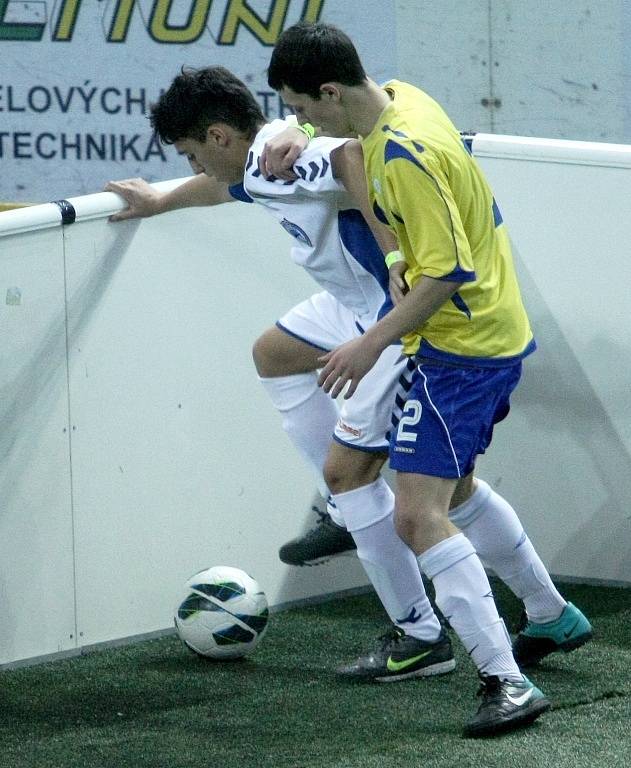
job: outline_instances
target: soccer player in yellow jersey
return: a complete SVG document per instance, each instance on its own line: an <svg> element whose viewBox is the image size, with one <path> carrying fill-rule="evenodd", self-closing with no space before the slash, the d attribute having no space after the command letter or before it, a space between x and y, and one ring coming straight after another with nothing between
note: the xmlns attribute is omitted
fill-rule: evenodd
<svg viewBox="0 0 631 768"><path fill-rule="evenodd" d="M475 458L489 446L494 425L509 413L509 397L521 376L521 360L536 348L519 292L508 238L501 216L485 178L444 111L428 95L410 85L393 80L382 88L367 77L352 42L344 33L328 24L298 24L282 34L271 58L268 80L299 117L336 136L360 136L370 197L375 213L397 234L409 290L393 310L360 337L324 356L320 384L335 397L348 385L345 397L349 397L384 349L402 337L406 354L414 356L417 371L406 399L395 404L389 463L397 472L396 528L417 555L420 567L434 582L437 602L477 666L482 680L482 704L464 730L470 736L487 735L532 722L550 706L546 698L520 671L515 659L525 662L554 650L576 648L591 637L591 627L583 614L558 594L511 506L482 481L473 479ZM499 616L480 557L524 600L528 621L511 650L510 639ZM274 165L270 155L263 162Z"/></svg>

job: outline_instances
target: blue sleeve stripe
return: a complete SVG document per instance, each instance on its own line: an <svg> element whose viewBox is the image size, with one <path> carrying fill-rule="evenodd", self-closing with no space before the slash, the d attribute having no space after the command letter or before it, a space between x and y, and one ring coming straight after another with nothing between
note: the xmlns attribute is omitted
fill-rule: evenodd
<svg viewBox="0 0 631 768"><path fill-rule="evenodd" d="M462 282L474 282L477 277L475 271L468 271L461 269L459 265L454 270L446 275L434 279L443 281Z"/></svg>
<svg viewBox="0 0 631 768"><path fill-rule="evenodd" d="M320 166L316 163L313 161L309 163L309 165L311 172L309 178L309 182L313 182L318 175L320 171Z"/></svg>
<svg viewBox="0 0 631 768"><path fill-rule="evenodd" d="M323 163L321 172L320 173L320 177L323 177L326 173L329 167L329 162L324 158L322 158Z"/></svg>
<svg viewBox="0 0 631 768"><path fill-rule="evenodd" d="M305 169L301 166L295 165L294 170L300 175L303 180L306 180L307 176L307 173Z"/></svg>

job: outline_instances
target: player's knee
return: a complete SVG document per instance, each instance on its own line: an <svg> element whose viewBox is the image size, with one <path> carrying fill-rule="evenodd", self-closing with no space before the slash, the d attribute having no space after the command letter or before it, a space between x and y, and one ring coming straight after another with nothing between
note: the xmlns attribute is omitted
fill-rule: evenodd
<svg viewBox="0 0 631 768"><path fill-rule="evenodd" d="M367 453L349 448L341 448L335 442L327 457L323 470L324 480L331 493L343 493L358 489L371 484L379 477L381 468L385 460L385 455Z"/></svg>
<svg viewBox="0 0 631 768"><path fill-rule="evenodd" d="M285 376L306 373L311 373L317 369L319 365L318 359L322 353L319 349L292 337L275 327L270 327L256 340L253 346L252 353L257 372L262 378Z"/></svg>
<svg viewBox="0 0 631 768"><path fill-rule="evenodd" d="M395 529L400 538L411 547L417 536L418 520L417 514L409 508L397 503L395 507L394 517Z"/></svg>
<svg viewBox="0 0 631 768"><path fill-rule="evenodd" d="M278 356L269 330L260 335L254 343L252 350L252 356L258 375L262 377L270 377L278 375Z"/></svg>
<svg viewBox="0 0 631 768"><path fill-rule="evenodd" d="M332 494L342 493L352 489L347 486L350 478L348 470L345 465L336 458L329 455L325 463L323 470L323 474L326 485Z"/></svg>

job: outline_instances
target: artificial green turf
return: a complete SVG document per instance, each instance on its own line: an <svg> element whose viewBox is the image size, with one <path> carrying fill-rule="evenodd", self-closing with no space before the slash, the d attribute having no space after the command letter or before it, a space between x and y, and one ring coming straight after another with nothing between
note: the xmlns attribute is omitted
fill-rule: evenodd
<svg viewBox="0 0 631 768"><path fill-rule="evenodd" d="M552 656L529 675L552 699L554 709L528 729L489 740L472 741L461 737L462 724L475 712L477 682L474 668L456 641L457 669L450 676L383 685L341 683L331 674L336 662L347 660L370 647L375 636L387 626L381 608L371 594L273 614L265 640L250 659L227 663L207 662L192 655L173 637L91 654L84 657L0 673L0 768L215 768L393 768L405 767L564 768L631 767L631 590L565 585L562 592L588 615L595 627L595 641L572 654ZM494 584L499 606L512 626L517 618L517 603L501 588Z"/></svg>

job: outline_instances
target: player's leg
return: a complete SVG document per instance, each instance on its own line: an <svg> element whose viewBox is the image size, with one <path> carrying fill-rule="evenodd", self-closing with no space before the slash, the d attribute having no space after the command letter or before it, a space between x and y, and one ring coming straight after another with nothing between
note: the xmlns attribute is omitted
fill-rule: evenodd
<svg viewBox="0 0 631 768"><path fill-rule="evenodd" d="M393 346L384 351L377 363L362 381L353 397L343 402L323 474L333 499L356 543L358 556L384 606L393 626L374 651L339 669L339 674L356 678L368 678L382 681L447 672L454 668L453 652L428 599L414 554L401 540L394 527L394 494L380 474L388 449L387 433L391 424L392 404L400 392L404 392L415 368L400 356L400 347Z"/></svg>
<svg viewBox="0 0 631 768"><path fill-rule="evenodd" d="M331 501L322 473L338 414L336 403L317 386L318 357L340 343L340 329L346 329L351 323L352 314L344 308L327 292L320 292L294 307L282 317L275 326L266 330L254 344L253 357L260 380L277 410L281 413L283 427L292 442L314 470L319 491L327 501L326 513L314 508L320 518L316 526L302 536L287 543L280 548L279 556L282 561L294 565L313 564L324 561L333 555L355 549L355 543L344 527L342 519Z"/></svg>
<svg viewBox="0 0 631 768"><path fill-rule="evenodd" d="M515 511L510 504L484 481L478 478L474 482L472 473L462 481L453 499L449 518L471 541L483 563L495 573L524 604L525 620L513 645L514 656L520 667L532 666L549 654L557 650L571 651L586 643L592 636L591 625L581 611L562 597L554 585L548 572L527 535Z"/></svg>
<svg viewBox="0 0 631 768"><path fill-rule="evenodd" d="M397 534L394 524L394 494L380 473L387 455L381 452L365 451L335 442L331 447L325 468L325 476L334 501L355 541L359 558L392 623L392 629L382 637L373 651L338 669L338 674L347 678L387 682L446 673L456 668L452 649L428 598L415 555Z"/></svg>
<svg viewBox="0 0 631 768"><path fill-rule="evenodd" d="M326 498L327 493L322 477L322 473L332 434L338 415L336 404L317 386L318 357L323 354L323 350L275 326L266 330L256 341L253 348L253 357L258 375L274 406L282 414L282 425L292 442L315 470L320 490Z"/></svg>
<svg viewBox="0 0 631 768"><path fill-rule="evenodd" d="M511 373L432 365L420 367L392 435L390 450L391 465L397 472L396 525L401 536L417 554L420 568L433 582L437 604L462 642L477 667L484 685L482 705L465 730L470 735L483 735L511 728L533 720L550 706L542 693L523 677L513 657L509 635L498 613L485 570L472 544L449 520L449 507L460 478L471 473L475 456L480 450L479 437L486 422L492 423L498 393L512 390Z"/></svg>
<svg viewBox="0 0 631 768"><path fill-rule="evenodd" d="M357 543L359 556L396 629L387 645L388 653L353 669L353 677L390 680L449 671L455 666L450 644L427 598L415 556L399 539L393 524L394 495L379 474L388 453L386 434L390 421L391 405L405 372L410 373L397 348L390 348L345 407L335 425L335 442L330 445L324 469L324 483L331 488L341 516L351 521L352 537ZM284 387L296 393L296 378L315 368L322 349L330 348L360 333L355 317L326 294L318 294L295 308L281 319L278 327L266 331L255 345L254 356L259 374L279 410L283 411L285 427L290 435L295 435L297 421L287 423L287 414L294 416L297 404L284 396ZM281 559L308 563L327 542L326 532L331 526L320 525L302 537L281 547ZM300 421L300 428L311 440L318 427L305 418ZM311 403L311 398L296 398L306 409ZM321 448L316 456L310 455L312 465L323 455ZM299 391L308 393L306 380ZM329 437L334 428L328 419Z"/></svg>
<svg viewBox="0 0 631 768"><path fill-rule="evenodd" d="M397 476L397 529L418 554L419 566L433 582L437 604L458 636L477 668L482 681L483 701L477 713L466 726L465 733L471 736L478 736L510 729L532 721L550 707L542 692L521 674L512 654L510 639L496 606L486 572L471 543L448 520L449 501L456 483L442 478L411 473L399 472Z"/></svg>
<svg viewBox="0 0 631 768"><path fill-rule="evenodd" d="M322 473L333 429L337 420L338 412L335 403L317 385L316 370L318 366L317 358L323 354L323 350L276 327L270 327L258 338L253 347L253 357L259 378L276 409L281 413L283 428L293 443L315 471L321 493L326 497L328 493L322 478Z"/></svg>

